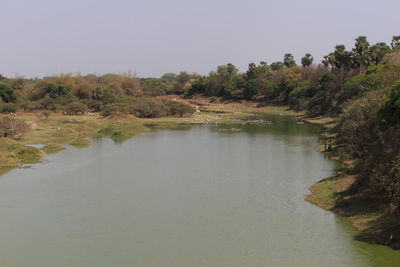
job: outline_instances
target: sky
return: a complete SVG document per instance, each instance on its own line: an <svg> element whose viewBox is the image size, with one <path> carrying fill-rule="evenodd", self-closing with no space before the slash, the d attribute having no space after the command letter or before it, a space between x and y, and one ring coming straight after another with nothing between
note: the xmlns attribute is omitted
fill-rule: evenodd
<svg viewBox="0 0 400 267"><path fill-rule="evenodd" d="M394 0L188 0L0 0L0 73L9 77L23 76L29 78L68 73L95 74L135 72L138 77L159 77L164 73L185 71L206 74L220 65L231 63L235 65L242 71L246 71L248 63L264 61L270 63L281 60L285 53L292 53L298 62L305 53L311 53L317 62L325 55L332 51L337 44L344 44L349 49L353 46L356 36L366 35L371 44L382 41L389 44L393 35L400 35L400 18L397 13L400 8L400 1Z"/></svg>

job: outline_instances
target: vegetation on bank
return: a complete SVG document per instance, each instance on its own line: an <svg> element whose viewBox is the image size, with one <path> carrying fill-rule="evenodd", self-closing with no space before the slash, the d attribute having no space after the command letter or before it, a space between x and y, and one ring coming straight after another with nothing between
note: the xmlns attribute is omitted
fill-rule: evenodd
<svg viewBox="0 0 400 267"><path fill-rule="evenodd" d="M91 138L106 137L110 138L116 142L122 142L142 132L152 129L181 129L190 127L194 124L216 122L226 122L244 115L242 111L246 112L265 111L267 108L256 108L254 103L233 103L229 104L215 103L211 106L205 98L193 99L192 102L202 106L202 111L188 117L173 116L158 118L137 118L131 115L118 114L108 117L104 117L98 113L88 113L81 115L67 115L60 111L53 111L45 112L41 111L33 112L21 112L13 116L7 115L3 115L0 120L15 121L23 125L24 130L27 127L31 129L23 135L18 134L10 135L6 138L0 138L0 169L6 170L20 166L27 163L39 162L44 155L59 152L65 148L59 144L67 144L80 147L89 146ZM287 107L274 108L274 112L286 112ZM47 144L40 148L33 148L28 144ZM32 154L28 157L27 151Z"/></svg>
<svg viewBox="0 0 400 267"><path fill-rule="evenodd" d="M43 151L48 154L51 154L56 153L65 149L64 147L58 144L48 144L44 146L40 149Z"/></svg>
<svg viewBox="0 0 400 267"><path fill-rule="evenodd" d="M236 111L232 101L255 101L260 107L268 105L287 105L293 110L306 112L309 118L329 118L330 129L324 136L323 145L328 144L330 155L347 163L347 169L340 176L324 182L313 188L315 195L320 190L325 190L317 199L326 204L320 205L333 210L349 201L353 196L381 209L383 218L396 218L400 212L400 36L394 36L390 45L381 42L371 45L365 36L359 36L355 41L354 47L348 51L344 45L337 45L332 52L325 56L321 64L315 64L312 54L307 53L301 60L301 65L297 64L292 54L286 53L281 62L250 64L247 71L242 73L232 64L223 65L206 75L190 74L184 71L178 74L168 73L159 78L139 78L132 74L78 75L65 74L41 79L9 78L0 75L0 112L11 114L21 111L30 113L19 118L3 116L0 120L0 134L7 138L0 138L2 144L0 163L4 159L15 163L28 161L41 151L27 149L21 154L25 147L12 146L12 142L21 143L18 139L39 143L67 143L80 146L89 144L88 136L108 136L116 140L124 140L145 129L145 119L167 117L170 123L180 117L192 116L198 112L202 114L211 110L225 112L219 103L220 98ZM400 238L400 220L377 225L393 245ZM340 185L349 174L352 178L345 197L339 189L326 190L324 184L333 188ZM206 96L211 104L207 106L196 100L198 96ZM200 121L205 122L214 120L204 117ZM35 113L36 119L27 118ZM35 128L28 133L29 128Z"/></svg>
<svg viewBox="0 0 400 267"><path fill-rule="evenodd" d="M396 249L400 249L400 241L397 237L399 232L398 224L400 219L400 214L396 211L397 207L387 203L384 199L373 197L374 193L367 185L362 188L354 187L357 180L357 176L353 174L349 174L345 172L323 180L316 183L310 189L311 194L306 197L305 200L326 210L332 211L349 219L350 223L361 232L356 237L357 239L369 242L375 242L379 244L386 245Z"/></svg>
<svg viewBox="0 0 400 267"><path fill-rule="evenodd" d="M22 143L9 138L2 138L0 141L0 169L8 169L13 168L22 164L34 163L39 162L44 155L39 149L22 144Z"/></svg>

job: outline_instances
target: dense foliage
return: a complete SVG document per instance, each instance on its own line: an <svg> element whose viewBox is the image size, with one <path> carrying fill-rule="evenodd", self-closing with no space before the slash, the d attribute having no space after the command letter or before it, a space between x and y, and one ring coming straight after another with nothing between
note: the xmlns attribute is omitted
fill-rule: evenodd
<svg viewBox="0 0 400 267"><path fill-rule="evenodd" d="M183 116L194 112L192 107L183 103L156 98L168 94L182 94L189 86L193 78L198 76L183 72L177 75L173 74L166 74L160 79L152 78L140 79L131 74L120 75L110 74L99 76L91 74L85 76L68 74L40 79L8 79L4 77L0 83L0 113L13 113L19 108L25 111L44 110L62 110L65 114L78 115L88 111L99 112L107 116L119 113L128 114L148 118L170 115Z"/></svg>

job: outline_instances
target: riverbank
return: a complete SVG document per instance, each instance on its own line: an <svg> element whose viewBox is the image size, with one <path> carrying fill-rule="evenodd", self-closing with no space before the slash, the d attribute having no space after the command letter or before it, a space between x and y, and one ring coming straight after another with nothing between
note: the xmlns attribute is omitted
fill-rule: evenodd
<svg viewBox="0 0 400 267"><path fill-rule="evenodd" d="M371 243L388 246L394 249L400 249L400 233L398 225L400 221L400 215L395 213L393 207L381 200L375 199L368 189L357 183L356 175L351 170L353 165L353 161L342 161L336 153L324 151L324 147L323 142L335 140L335 133L331 131L335 126L335 119L328 117L308 118L300 116L300 118L312 123L316 123L324 126L325 130L321 136L321 142L317 149L340 163L341 167L334 176L326 178L312 185L309 189L310 193L305 200L325 210L330 211L347 218L353 227L355 227L361 233L353 238Z"/></svg>
<svg viewBox="0 0 400 267"><path fill-rule="evenodd" d="M14 168L21 167L28 164L40 162L47 154L56 153L64 149L64 144L82 147L91 145L90 138L103 137L111 138L116 142L122 142L140 133L154 129L168 128L173 129L181 129L191 127L196 124L237 122L240 117L246 116L256 113L271 113L285 115L293 115L298 120L323 125L326 130L322 135L322 140L334 140L335 136L331 130L335 125L335 119L327 117L311 118L302 113L297 113L290 110L285 106L266 106L260 107L258 103L247 101L211 101L207 98L181 99L175 97L174 100L191 104L196 110L195 114L185 117L167 117L151 119L143 119L128 115L119 114L105 118L97 114L75 115L77 116L64 115L60 112L54 112L44 118L41 112L15 114L16 118L27 122L31 128L30 132L21 139L0 138L0 172L4 173ZM351 162L344 162L344 168L336 176L325 179L313 185L310 189L311 193L305 200L326 210L332 211L349 219L353 226L365 234L356 238L372 241L400 249L400 242L392 239L390 230L399 218L391 214L384 204L367 198L368 192L356 191L359 193L354 193L355 176L347 173ZM332 159L339 160L336 154L327 153ZM323 143L318 146L318 150L325 153ZM42 148L31 147L35 144L45 144Z"/></svg>
<svg viewBox="0 0 400 267"><path fill-rule="evenodd" d="M65 115L60 112L50 112L48 116L43 116L42 112L16 113L15 118L25 121L31 128L28 134L19 139L11 138L0 138L0 172L3 173L18 167L24 167L24 164L28 164L40 162L42 158L48 154L57 152L62 150L65 144L82 147L91 145L90 138L103 137L108 137L112 139L116 142L122 142L142 132L153 129L172 128L185 128L192 127L192 125L206 123L218 123L234 121L241 117L255 113L267 113L294 114L286 106L276 106L259 107L257 103L248 101L236 101L222 102L221 100L211 101L207 98L182 99L175 96L166 96L176 101L181 101L191 105L197 110L193 115L185 117L165 117L149 119L138 118L131 115L117 114L105 118L96 113L90 113L82 115ZM39 148L30 145L42 144L47 146Z"/></svg>
<svg viewBox="0 0 400 267"><path fill-rule="evenodd" d="M378 244L385 245L395 249L400 249L400 240L397 238L399 233L396 229L400 220L400 216L393 213L390 205L380 200L375 199L368 194L368 190L357 185L355 175L340 172L337 176L330 177L318 182L310 187L310 193L305 200L326 210L331 211L341 216L346 217L353 226L360 231L360 235L354 237L367 242L374 242Z"/></svg>

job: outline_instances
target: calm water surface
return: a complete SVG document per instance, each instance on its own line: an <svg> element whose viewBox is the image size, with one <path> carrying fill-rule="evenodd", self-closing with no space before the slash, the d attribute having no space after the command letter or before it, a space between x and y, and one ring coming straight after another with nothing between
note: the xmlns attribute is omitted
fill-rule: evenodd
<svg viewBox="0 0 400 267"><path fill-rule="evenodd" d="M310 124L298 125L292 118L281 116L268 116L273 125L214 125L196 126L187 130L158 130L144 133L121 144L116 144L108 139L96 139L91 147L82 149L71 148L46 158L44 163L35 165L30 169L18 169L0 177L0 266L53 266L136 266L140 267L241 266L400 266L400 253L384 247L357 241L357 232L344 220L303 201L311 184L333 173L334 164L314 149L319 128Z"/></svg>

